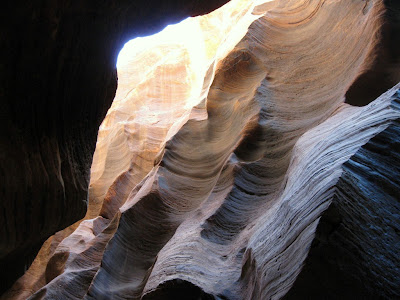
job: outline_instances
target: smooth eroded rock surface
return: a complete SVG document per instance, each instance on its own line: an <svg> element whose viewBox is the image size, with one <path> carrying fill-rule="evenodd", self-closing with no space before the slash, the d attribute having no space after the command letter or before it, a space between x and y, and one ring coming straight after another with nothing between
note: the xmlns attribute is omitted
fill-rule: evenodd
<svg viewBox="0 0 400 300"><path fill-rule="evenodd" d="M189 293L191 297L207 299L281 299L295 285L289 296L301 297L307 284L307 269L319 264L312 252L306 261L321 217L333 200L342 219L353 227L328 248L350 249L349 257L360 258L354 269L368 280L360 282L354 279L354 297L365 297L363 285L378 297L391 297L396 294L399 262L393 254L399 241L399 232L387 225L396 220L397 203L385 197L386 204L379 201L385 193L396 200L399 186L391 182L390 175L381 176L377 190L368 169L359 167L361 159L369 167L377 160L368 148L387 132L392 132L400 115L398 104L398 84L375 100L354 96L345 103L349 90L360 91L360 75L367 71L374 74L385 25L388 5L379 0L359 1L316 0L306 1L283 0L269 1L234 0L210 14L185 20L182 24L188 31L169 28L177 38L167 41L161 32L144 49L139 46L153 37L137 40L130 45L136 54L118 66L118 88L115 98L100 127L93 159L95 128L100 123L106 104L93 111L90 100L75 106L64 100L46 103L57 108L61 115L51 115L45 136L53 136L57 142L42 157L56 157L54 171L47 173L49 180L55 173L61 195L54 195L54 206L40 195L49 195L39 176L32 176L44 190L32 189L42 201L42 209L27 201L27 211L14 209L16 213L6 219L5 231L11 227L15 217L35 216L31 222L47 228L34 238L38 244L51 233L69 225L83 215L88 200L86 217L47 239L27 272L3 295L3 299L160 299ZM123 40L125 31L111 22L119 35L101 33L116 39L87 61L84 72L78 68L67 71L62 86L54 89L54 93L78 92L86 77L97 78L96 85L78 95L106 103L114 90L115 78L111 64L97 72L94 63ZM329 296L329 290L348 297L341 282L332 280L325 294L314 292L319 297ZM126 11L113 6L123 28L135 29ZM87 25L80 27L71 21L70 25L86 37L93 33ZM77 215L68 193L80 198L81 213ZM338 258L334 264L336 268L350 270L353 264ZM380 232L390 235L371 244L370 238ZM104 13L98 22L106 27L109 14ZM387 217L379 211L393 202ZM394 65L393 76L383 84L393 83L398 71ZM392 148L381 148L377 152L395 154ZM32 105L35 112L47 111L42 107ZM60 133L55 121L64 124ZM45 210L56 220L46 219ZM398 175L398 168L394 168L392 177ZM26 194L21 188L20 202ZM39 212L43 221L36 223ZM305 262L305 272L298 278ZM90 185L88 170L91 162ZM139 14L134 4L131 10ZM397 145L394 133L392 145ZM43 172L49 168L43 162ZM32 162L40 162L32 155Z"/></svg>
<svg viewBox="0 0 400 300"><path fill-rule="evenodd" d="M179 21L189 16L209 12L225 3L226 1L147 1L108 1L100 3L88 1L17 1L6 3L1 9L0 90L1 103L0 118L0 177L1 191L0 214L0 293L4 292L30 265L42 244L49 236L79 220L86 214L90 169L99 126L114 98L117 83L116 58L123 44L133 37L155 33L168 24Z"/></svg>

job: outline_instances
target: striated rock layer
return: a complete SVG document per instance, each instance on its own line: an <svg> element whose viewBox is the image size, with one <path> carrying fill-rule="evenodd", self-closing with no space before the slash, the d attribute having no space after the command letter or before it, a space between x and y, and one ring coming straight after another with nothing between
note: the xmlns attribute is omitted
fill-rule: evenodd
<svg viewBox="0 0 400 300"><path fill-rule="evenodd" d="M384 204L377 195L351 183L351 165L363 145L395 124L400 116L398 93L399 84L366 106L355 107L345 103L345 95L359 76L372 65L380 38L384 6L381 1L291 0L261 1L234 0L209 15L187 20L181 25L191 30L186 35L176 30L177 40L167 43L161 35L119 68L118 92L100 128L91 170L88 212L83 220L51 237L44 245L30 268L2 298L7 299L158 299L176 295L183 290L195 297L226 299L280 299L289 291L301 270L310 248L321 216L333 200L340 203L345 221L353 226L354 236L348 235L334 244L357 242L361 249L376 247L367 241L386 228L390 222L376 221L377 230L365 230L371 216L361 213L362 208L372 206L375 213ZM389 248L376 252L354 250L360 262L356 264L358 272L366 274L361 286L369 285L379 298L397 295L399 261L391 247L399 242L399 232L393 229L391 236L379 242ZM397 197L398 185L394 183L387 193ZM396 203L391 214L396 221ZM139 49L140 40L130 47ZM382 178L381 186L391 178ZM377 204L368 204L371 197ZM364 154L368 162L371 155Z"/></svg>
<svg viewBox="0 0 400 300"><path fill-rule="evenodd" d="M42 1L16 0L3 5L1 11L0 42L0 105L0 183L1 187L0 214L0 295L28 268L43 243L49 236L83 218L87 209L88 189L92 159L99 127L114 97L117 84L116 61L118 53L124 43L133 37L155 33L166 25L191 16L207 13L224 4L228 0L198 1L193 0L131 1L107 1L100 3L93 1L72 1L64 0Z"/></svg>
<svg viewBox="0 0 400 300"><path fill-rule="evenodd" d="M400 163L399 148L400 120L398 119L357 151L355 155L343 165L343 172L336 186L335 195L331 205L321 219L313 244L303 270L292 289L287 296L292 299L311 297L315 299L321 298L328 293L337 299L347 299L361 297L365 299L396 299L400 297L400 283L399 262L400 244L398 240L400 229L399 213L400 209L399 197L400 183ZM323 268L330 272L322 272ZM338 290L336 286L344 286ZM399 91L396 98L400 98Z"/></svg>

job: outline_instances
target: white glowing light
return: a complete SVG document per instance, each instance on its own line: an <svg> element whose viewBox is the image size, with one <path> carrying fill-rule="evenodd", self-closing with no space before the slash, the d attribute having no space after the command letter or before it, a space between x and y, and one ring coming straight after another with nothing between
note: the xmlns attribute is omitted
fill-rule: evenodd
<svg viewBox="0 0 400 300"><path fill-rule="evenodd" d="M194 35L193 29L195 22L189 21L193 18L188 18L180 22L167 26L161 31L152 35L144 37L139 37L131 40L126 43L120 52L118 56L117 63L117 68L121 68L128 64L131 59L140 53L152 48L163 44L167 45L179 43Z"/></svg>

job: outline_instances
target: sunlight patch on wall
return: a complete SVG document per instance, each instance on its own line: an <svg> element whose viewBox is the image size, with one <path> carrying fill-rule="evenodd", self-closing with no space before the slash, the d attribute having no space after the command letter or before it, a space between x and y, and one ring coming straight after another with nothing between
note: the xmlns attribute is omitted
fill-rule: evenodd
<svg viewBox="0 0 400 300"><path fill-rule="evenodd" d="M118 79L118 86L115 98L100 128L91 171L90 200L94 215L103 201L106 192L117 177L128 170L133 187L140 182L153 167L155 158L159 156L167 141L187 122L194 106L205 102L219 62L237 45L246 33L250 24L260 16L252 14L257 2L250 0L233 0L210 14L186 19L177 24L167 26L164 30L151 36L137 38L126 43L119 55L117 63ZM143 157L131 160L141 152ZM200 117L207 118L206 109Z"/></svg>

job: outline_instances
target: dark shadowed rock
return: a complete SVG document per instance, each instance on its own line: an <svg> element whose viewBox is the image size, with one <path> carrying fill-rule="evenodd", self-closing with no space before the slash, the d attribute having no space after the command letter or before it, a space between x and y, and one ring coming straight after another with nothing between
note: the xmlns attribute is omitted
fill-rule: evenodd
<svg viewBox="0 0 400 300"><path fill-rule="evenodd" d="M399 282L399 171L398 138L400 110L396 101L400 84L382 94L399 80L397 38L398 28L398 7L394 0L341 1L321 0L232 1L212 15L184 21L189 31L184 41L177 39L169 44L154 36L154 46L131 58L116 72L116 57L123 44L131 38L153 33L188 16L204 13L222 5L224 1L113 1L99 2L58 0L29 3L17 2L2 9L1 56L0 181L1 185L0 220L0 274L2 299L159 299L172 298L231 299L281 299L301 274L288 298L397 298ZM306 261L318 225L317 237ZM332 204L319 225L320 216Z"/></svg>
<svg viewBox="0 0 400 300"><path fill-rule="evenodd" d="M324 213L318 226L316 236L304 267L292 289L284 299L400 299L400 193L400 145L399 141L400 131L400 123L398 119L384 131L372 139L357 152L343 167L344 171L336 186L336 191L334 199L328 210Z"/></svg>
<svg viewBox="0 0 400 300"><path fill-rule="evenodd" d="M90 169L99 126L113 99L117 85L116 60L119 51L128 39L157 32L167 25L181 20L186 17L206 13L224 4L227 0L203 1L106 1L100 2L59 0L55 1L22 1L10 2L1 8L0 93L1 100L0 121L0 182L1 186L0 221L0 294L29 266L41 245L49 236L82 218L86 211Z"/></svg>

